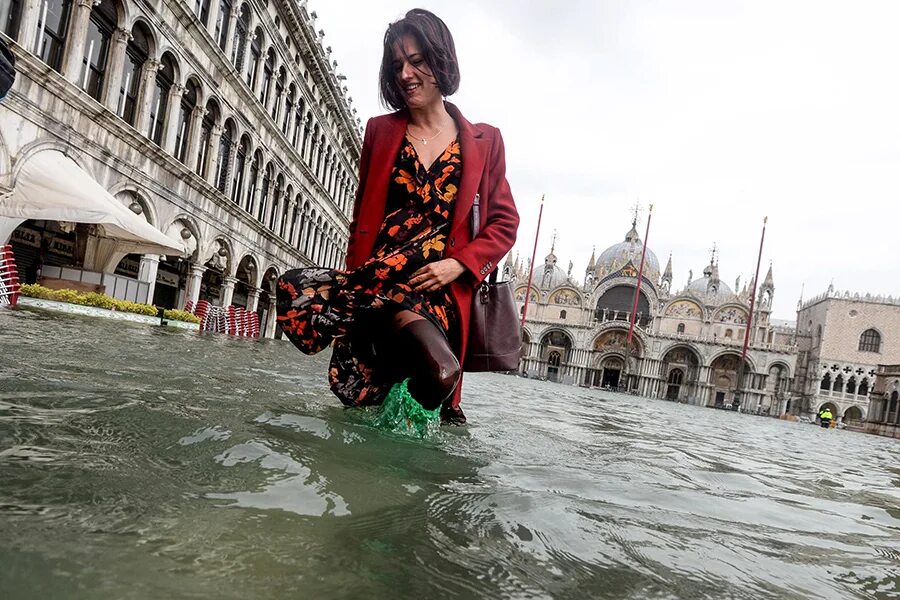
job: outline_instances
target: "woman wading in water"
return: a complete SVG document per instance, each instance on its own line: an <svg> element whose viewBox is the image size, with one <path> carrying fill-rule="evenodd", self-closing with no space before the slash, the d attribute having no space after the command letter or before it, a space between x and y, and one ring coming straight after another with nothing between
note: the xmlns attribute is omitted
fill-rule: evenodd
<svg viewBox="0 0 900 600"><path fill-rule="evenodd" d="M287 272L278 282L278 320L285 333L300 350L311 355L333 343L334 348L328 375L331 389L346 406L380 405L389 394L409 393L426 411L440 409L441 422L463 424L466 419L460 407L462 364L465 357L473 293L514 244L519 219L505 175L504 145L499 131L490 125L470 123L455 106L443 99L457 91L460 77L453 38L443 21L429 11L413 9L386 30L380 76L382 102L396 112L368 120L360 161L359 182L347 248L346 271L310 267ZM480 204L480 233L472 240L472 207Z"/></svg>

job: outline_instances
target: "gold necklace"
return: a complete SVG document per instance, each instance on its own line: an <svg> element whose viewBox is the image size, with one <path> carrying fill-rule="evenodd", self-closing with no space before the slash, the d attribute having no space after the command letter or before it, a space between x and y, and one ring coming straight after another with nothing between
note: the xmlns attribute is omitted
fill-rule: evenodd
<svg viewBox="0 0 900 600"><path fill-rule="evenodd" d="M407 135L415 140L421 141L422 145L427 145L428 141L432 140L439 136L443 132L441 127L433 136L426 138L419 137L412 134L408 126L406 130Z"/></svg>

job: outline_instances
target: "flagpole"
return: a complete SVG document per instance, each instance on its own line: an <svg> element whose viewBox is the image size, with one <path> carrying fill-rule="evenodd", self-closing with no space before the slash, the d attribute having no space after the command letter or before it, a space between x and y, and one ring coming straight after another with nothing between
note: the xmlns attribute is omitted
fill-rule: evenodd
<svg viewBox="0 0 900 600"><path fill-rule="evenodd" d="M753 318L758 280L767 222L767 217L764 217L763 225L759 248L757 265L752 287L748 320L744 338L735 391L735 398L740 401L740 394L741 382L745 369L744 367L749 344L751 330L753 326Z"/></svg>
<svg viewBox="0 0 900 600"><path fill-rule="evenodd" d="M643 243L641 259L638 275L638 280L634 296L630 320L629 330L626 341L626 348L630 350L636 320L636 316L644 269L646 253L648 245L649 230L653 207L652 203L649 207L648 218Z"/></svg>
<svg viewBox="0 0 900 600"><path fill-rule="evenodd" d="M531 261L526 292L522 314L521 325L524 329L525 324L533 276L535 268L535 263L538 240L544 204L544 195L542 195L537 224Z"/></svg>

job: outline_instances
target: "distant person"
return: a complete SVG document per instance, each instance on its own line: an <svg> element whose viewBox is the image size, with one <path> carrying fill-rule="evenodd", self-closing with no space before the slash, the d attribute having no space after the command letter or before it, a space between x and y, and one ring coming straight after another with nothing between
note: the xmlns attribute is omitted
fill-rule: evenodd
<svg viewBox="0 0 900 600"><path fill-rule="evenodd" d="M504 145L499 131L490 125L469 123L457 107L443 99L458 91L460 75L453 37L444 22L430 11L415 8L386 29L380 73L380 93L383 104L396 112L368 120L360 159L359 183L347 247L346 271L314 267L289 271L278 282L278 320L287 337L304 353L315 354L335 342L328 376L332 390L345 405L380 405L389 394L402 393L402 382L408 382L408 392L426 411L441 408L441 421L463 425L467 419L460 407L462 364L465 357L473 292L514 245L519 219L506 177ZM480 231L472 240L471 219L475 202L480 202Z"/></svg>
<svg viewBox="0 0 900 600"><path fill-rule="evenodd" d="M821 410L819 414L820 423L821 427L825 428L829 428L833 419L833 414L827 406Z"/></svg>
<svg viewBox="0 0 900 600"><path fill-rule="evenodd" d="M15 67L15 57L8 45L1 37L0 40L0 101L6 96L14 83L16 74Z"/></svg>

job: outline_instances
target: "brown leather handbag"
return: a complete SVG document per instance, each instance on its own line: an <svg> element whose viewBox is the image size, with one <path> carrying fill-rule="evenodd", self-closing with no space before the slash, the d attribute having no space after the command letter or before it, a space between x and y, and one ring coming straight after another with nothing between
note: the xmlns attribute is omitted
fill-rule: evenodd
<svg viewBox="0 0 900 600"><path fill-rule="evenodd" d="M474 293L469 326L469 334L463 370L469 372L504 371L514 371L518 369L521 349L521 329L514 299L513 281L497 282L497 271L496 267ZM473 206L472 219L472 240L477 236L480 226L480 196L476 195Z"/></svg>

